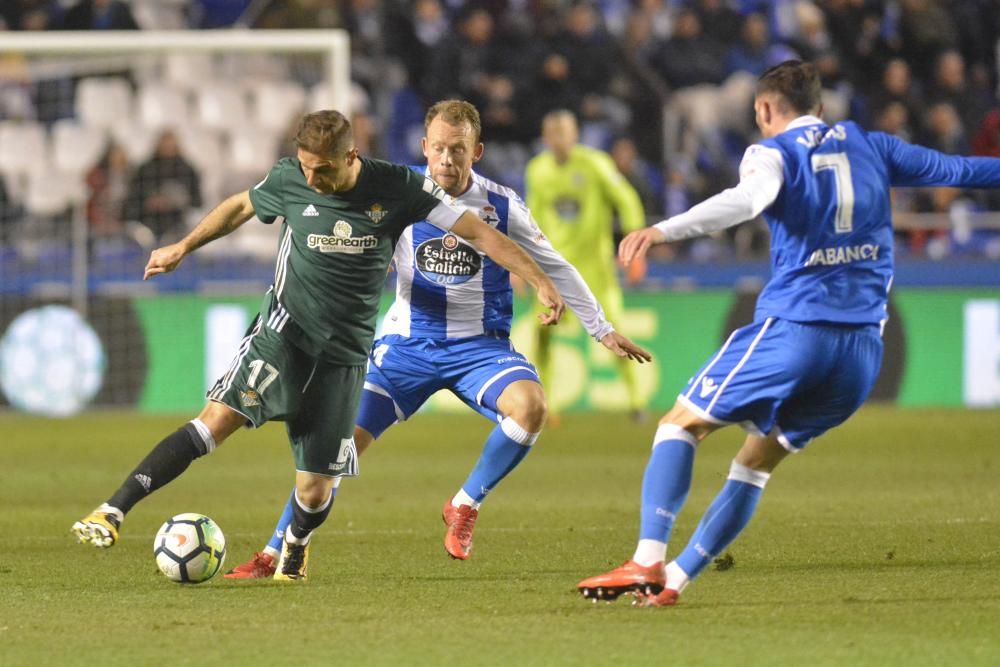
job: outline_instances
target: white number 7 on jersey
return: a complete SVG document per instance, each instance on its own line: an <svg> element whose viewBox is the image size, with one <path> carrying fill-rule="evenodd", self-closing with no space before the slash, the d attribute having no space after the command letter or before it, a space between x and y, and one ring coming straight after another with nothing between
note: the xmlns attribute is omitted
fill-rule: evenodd
<svg viewBox="0 0 1000 667"><path fill-rule="evenodd" d="M837 203L835 219L835 232L839 234L848 233L853 230L853 208L855 199L850 165L846 154L841 152L829 154L815 154L810 158L813 171L817 173L828 168L833 171Z"/></svg>
<svg viewBox="0 0 1000 667"><path fill-rule="evenodd" d="M267 387L279 376L279 371L270 364L258 359L250 362L249 366L252 370L246 384L252 389L256 389L259 394L263 394ZM259 386L255 386L262 369L266 369L266 374L261 382Z"/></svg>

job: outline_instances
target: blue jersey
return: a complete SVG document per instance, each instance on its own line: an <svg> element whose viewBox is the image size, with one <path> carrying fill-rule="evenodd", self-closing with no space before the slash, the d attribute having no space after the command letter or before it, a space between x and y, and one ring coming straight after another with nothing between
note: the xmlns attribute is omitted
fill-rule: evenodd
<svg viewBox="0 0 1000 667"><path fill-rule="evenodd" d="M893 238L891 217L890 186L945 185L964 187L994 187L1000 185L1000 159L951 156L909 144L885 133L867 132L849 120L829 127L813 116L796 119L786 131L753 147L748 151L777 152L781 158L783 182L779 194L763 214L770 228L772 277L757 301L756 320L774 317L800 322L824 322L854 324L878 323L884 320L893 273Z"/></svg>

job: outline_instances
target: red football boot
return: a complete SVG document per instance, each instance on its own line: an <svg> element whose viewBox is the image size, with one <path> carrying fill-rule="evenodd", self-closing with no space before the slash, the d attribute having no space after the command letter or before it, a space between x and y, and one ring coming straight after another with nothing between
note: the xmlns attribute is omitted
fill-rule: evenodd
<svg viewBox="0 0 1000 667"><path fill-rule="evenodd" d="M276 568L276 560L270 555L263 552L256 552L250 560L233 568L223 575L226 578L243 579L270 579L274 575Z"/></svg>
<svg viewBox="0 0 1000 667"><path fill-rule="evenodd" d="M466 560L470 557L472 546L472 534L479 511L468 505L453 506L450 500L443 505L442 518L447 527L444 543L447 551L453 559Z"/></svg>
<svg viewBox="0 0 1000 667"><path fill-rule="evenodd" d="M599 600L613 600L625 593L636 593L646 595L654 595L663 590L665 579L664 565L662 561L647 567L642 566L632 560L628 560L621 566L610 571L584 580L577 584L577 588L583 596L595 602Z"/></svg>

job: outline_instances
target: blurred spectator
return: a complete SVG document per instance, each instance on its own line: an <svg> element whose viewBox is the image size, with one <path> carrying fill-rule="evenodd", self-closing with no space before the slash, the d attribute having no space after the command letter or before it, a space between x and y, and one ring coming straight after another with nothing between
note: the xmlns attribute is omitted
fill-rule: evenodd
<svg viewBox="0 0 1000 667"><path fill-rule="evenodd" d="M721 44L726 45L734 43L740 34L742 20L739 14L730 7L722 0L696 0L694 4L694 10L698 16L706 34L710 38Z"/></svg>
<svg viewBox="0 0 1000 667"><path fill-rule="evenodd" d="M571 7L567 13L562 31L550 43L550 49L563 55L567 60L575 82L586 93L601 95L607 94L616 57L616 49L609 36L601 27L598 14L591 5L581 2Z"/></svg>
<svg viewBox="0 0 1000 667"><path fill-rule="evenodd" d="M397 57L407 71L410 82L418 82L427 70L433 51L441 46L449 35L451 26L440 0L416 0L412 3L399 3L387 9L386 24L386 46L389 53Z"/></svg>
<svg viewBox="0 0 1000 667"><path fill-rule="evenodd" d="M153 156L136 170L128 189L125 214L127 220L136 221L148 226L160 243L176 240L186 232L186 216L193 209L202 206L199 175L189 162L181 155L177 136L169 130L162 133L158 140Z"/></svg>
<svg viewBox="0 0 1000 667"><path fill-rule="evenodd" d="M725 75L728 76L736 72L745 72L758 77L768 68L786 59L788 54L771 45L769 28L766 17L761 14L754 13L747 16L741 28L739 40L727 51L726 56Z"/></svg>
<svg viewBox="0 0 1000 667"><path fill-rule="evenodd" d="M725 53L722 45L705 35L698 15L693 10L685 9L678 12L673 36L664 43L658 53L654 55L651 64L653 68L671 88L678 89L703 84L717 84L722 81L725 71L724 57Z"/></svg>
<svg viewBox="0 0 1000 667"><path fill-rule="evenodd" d="M54 22L53 17L56 9L50 0L4 0L0 5L0 29L29 31L30 30L44 30L50 28Z"/></svg>
<svg viewBox="0 0 1000 667"><path fill-rule="evenodd" d="M62 22L62 28L68 30L138 30L139 27L128 4L120 0L81 0L67 10Z"/></svg>
<svg viewBox="0 0 1000 667"><path fill-rule="evenodd" d="M629 137L620 137L611 145L610 154L615 165L638 194L647 217L655 217L659 219L662 214L663 182L663 177L657 169L640 157L635 142Z"/></svg>
<svg viewBox="0 0 1000 667"><path fill-rule="evenodd" d="M911 124L912 116L905 105L897 101L891 101L878 109L874 119L874 129L897 136L909 142L913 142L913 132Z"/></svg>
<svg viewBox="0 0 1000 667"><path fill-rule="evenodd" d="M867 104L870 114L876 117L887 107L892 104L898 104L904 108L909 119L917 119L923 115L924 106L922 98L914 83L909 65L903 59L896 58L889 61L882 74L881 85L872 92Z"/></svg>
<svg viewBox="0 0 1000 667"><path fill-rule="evenodd" d="M955 47L958 35L954 22L946 9L937 0L901 0L900 4L901 12L899 21L902 55L921 78L929 77L934 62L942 51Z"/></svg>
<svg viewBox="0 0 1000 667"><path fill-rule="evenodd" d="M254 0L192 0L188 9L188 19L191 26L200 29L213 29L231 26L237 22Z"/></svg>
<svg viewBox="0 0 1000 667"><path fill-rule="evenodd" d="M920 143L928 147L945 153L966 155L971 152L964 127L958 112L954 106L948 102L941 101L931 105L926 113L924 136Z"/></svg>
<svg viewBox="0 0 1000 667"><path fill-rule="evenodd" d="M637 20L646 24L652 37L661 41L669 38L673 32L674 20L674 10L669 6L670 0L638 0L629 20Z"/></svg>
<svg viewBox="0 0 1000 667"><path fill-rule="evenodd" d="M331 29L344 27L344 20L338 3L332 3L325 0L286 0L283 2L271 3L255 23L254 27L268 29Z"/></svg>
<svg viewBox="0 0 1000 667"><path fill-rule="evenodd" d="M111 236L122 233L126 199L129 193L129 186L131 171L127 152L119 145L112 142L99 161L86 175L86 183L91 193L86 205L86 212L91 232L94 236Z"/></svg>
<svg viewBox="0 0 1000 667"><path fill-rule="evenodd" d="M973 139L972 146L974 155L1000 158L1000 107L988 113Z"/></svg>
<svg viewBox="0 0 1000 667"><path fill-rule="evenodd" d="M983 118L992 105L991 94L989 90L978 89L970 83L966 75L965 60L957 50L947 50L940 55L935 65L933 78L928 88L928 101L933 102L949 102L961 115L962 123L970 132L979 127Z"/></svg>

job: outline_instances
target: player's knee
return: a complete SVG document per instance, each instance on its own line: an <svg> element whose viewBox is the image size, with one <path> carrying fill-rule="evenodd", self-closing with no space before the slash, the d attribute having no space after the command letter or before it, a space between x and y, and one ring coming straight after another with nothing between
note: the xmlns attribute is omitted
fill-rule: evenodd
<svg viewBox="0 0 1000 667"><path fill-rule="evenodd" d="M521 386L515 388L513 384L508 389L510 393L505 399L502 409L504 415L513 419L520 426L528 432L537 433L542 430L547 416L547 406L544 393L540 384L533 382L527 382Z"/></svg>
<svg viewBox="0 0 1000 667"><path fill-rule="evenodd" d="M246 418L223 404L212 401L206 404L196 420L208 428L214 447L223 443L229 436L247 423Z"/></svg>
<svg viewBox="0 0 1000 667"><path fill-rule="evenodd" d="M719 427L719 425L708 422L692 412L682 405L677 404L662 417L659 422L660 426L667 425L671 425L680 428L694 436L699 442Z"/></svg>
<svg viewBox="0 0 1000 667"><path fill-rule="evenodd" d="M296 482L296 494L299 502L304 506L310 508L317 508L323 506L326 501L329 497L333 487L333 478L317 475L299 473Z"/></svg>

